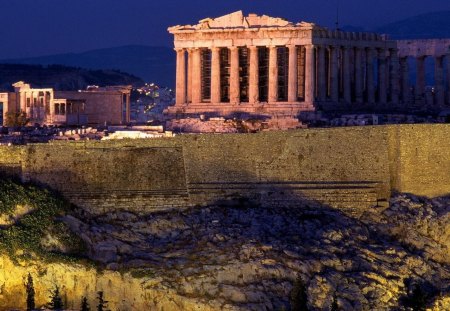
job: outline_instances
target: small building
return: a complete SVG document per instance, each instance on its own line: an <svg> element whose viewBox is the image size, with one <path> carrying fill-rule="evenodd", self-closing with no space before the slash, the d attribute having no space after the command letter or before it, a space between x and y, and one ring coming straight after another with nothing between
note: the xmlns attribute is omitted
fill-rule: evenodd
<svg viewBox="0 0 450 311"><path fill-rule="evenodd" d="M56 91L55 93L57 98L62 98L66 100L66 123L70 125L77 124L103 125L107 124L111 125L126 124L130 122L130 102L131 86L112 86L104 87L90 86L87 90L75 92L71 91ZM63 107L64 102L60 100L60 107Z"/></svg>
<svg viewBox="0 0 450 311"><path fill-rule="evenodd" d="M5 125L6 115L9 112L25 112L30 124L49 125L114 125L125 124L130 121L130 102L131 86L120 86L100 87L94 86L82 91L56 91L51 88L33 88L28 84L21 81L14 84L14 92L8 93L0 93L0 109L2 117L1 123Z"/></svg>

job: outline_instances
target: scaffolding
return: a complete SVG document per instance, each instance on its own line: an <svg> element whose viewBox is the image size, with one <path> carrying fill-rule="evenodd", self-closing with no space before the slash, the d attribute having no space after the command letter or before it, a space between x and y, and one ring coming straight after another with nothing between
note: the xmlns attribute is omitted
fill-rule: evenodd
<svg viewBox="0 0 450 311"><path fill-rule="evenodd" d="M209 102L211 99L211 50L207 49L202 49L201 54L201 88L202 102Z"/></svg>
<svg viewBox="0 0 450 311"><path fill-rule="evenodd" d="M264 47L258 47L258 51L259 77L259 101L262 102L267 102L268 100L268 72L269 68L268 64L269 60L269 52L268 48Z"/></svg>
<svg viewBox="0 0 450 311"><path fill-rule="evenodd" d="M289 52L288 48L284 47L277 47L277 55L278 77L278 97L277 101L288 101L288 85L289 63Z"/></svg>
<svg viewBox="0 0 450 311"><path fill-rule="evenodd" d="M230 52L228 48L221 48L220 51L220 94L221 102L226 103L226 102L230 102Z"/></svg>
<svg viewBox="0 0 450 311"><path fill-rule="evenodd" d="M240 102L248 102L249 100L249 52L248 48L239 48L239 73L240 95Z"/></svg>
<svg viewBox="0 0 450 311"><path fill-rule="evenodd" d="M304 101L305 99L305 50L304 46L299 46L297 50L297 77L298 75L297 84L297 95L298 101Z"/></svg>

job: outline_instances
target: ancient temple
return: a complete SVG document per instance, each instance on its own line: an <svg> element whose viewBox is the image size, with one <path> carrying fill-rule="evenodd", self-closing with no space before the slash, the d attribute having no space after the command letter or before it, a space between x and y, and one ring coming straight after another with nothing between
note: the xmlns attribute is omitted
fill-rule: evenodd
<svg viewBox="0 0 450 311"><path fill-rule="evenodd" d="M398 105L401 93L399 81L399 61L396 41L390 41L384 36L373 33L359 33L330 30L307 22L293 23L283 19L252 14L245 16L239 11L219 18L201 20L199 24L169 27L169 32L174 35L174 43L177 56L176 77L176 104L167 110L167 114L196 115L201 114L227 116L239 113L270 115L287 115L296 116L303 112L310 112L320 109L335 109L340 107L376 105Z"/></svg>

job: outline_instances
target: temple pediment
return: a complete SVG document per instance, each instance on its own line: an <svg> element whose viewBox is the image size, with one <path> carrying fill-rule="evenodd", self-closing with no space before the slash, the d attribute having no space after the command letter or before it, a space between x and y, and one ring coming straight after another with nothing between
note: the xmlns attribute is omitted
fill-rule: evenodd
<svg viewBox="0 0 450 311"><path fill-rule="evenodd" d="M286 19L264 15L260 16L256 14L250 14L245 17L242 11L237 11L217 18L207 18L200 20L198 24L194 25L179 25L171 27L167 30L171 32L175 31L213 29L237 29L260 28L276 28L291 27L310 28L316 25L312 23L301 22L296 24L286 20Z"/></svg>

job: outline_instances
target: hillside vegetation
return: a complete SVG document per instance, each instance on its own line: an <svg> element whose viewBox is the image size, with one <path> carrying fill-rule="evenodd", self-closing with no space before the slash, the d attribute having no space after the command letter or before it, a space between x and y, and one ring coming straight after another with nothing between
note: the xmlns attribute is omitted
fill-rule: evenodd
<svg viewBox="0 0 450 311"><path fill-rule="evenodd" d="M11 90L11 85L18 81L24 81L31 84L34 88L45 87L52 87L58 90L77 90L84 89L89 85L97 85L101 86L112 85L142 85L143 81L139 78L132 75L115 70L89 70L80 68L57 65L50 65L46 66L40 65L8 64L0 64L0 89L7 89Z"/></svg>
<svg viewBox="0 0 450 311"><path fill-rule="evenodd" d="M95 70L107 70L116 69L139 77L143 79L147 82L154 82L161 86L170 87L174 87L175 83L175 53L171 47L158 47L135 45L129 46L125 46L93 50L80 53L69 53L18 59L0 60L0 63L35 64L47 65L58 64L66 66L85 68Z"/></svg>

